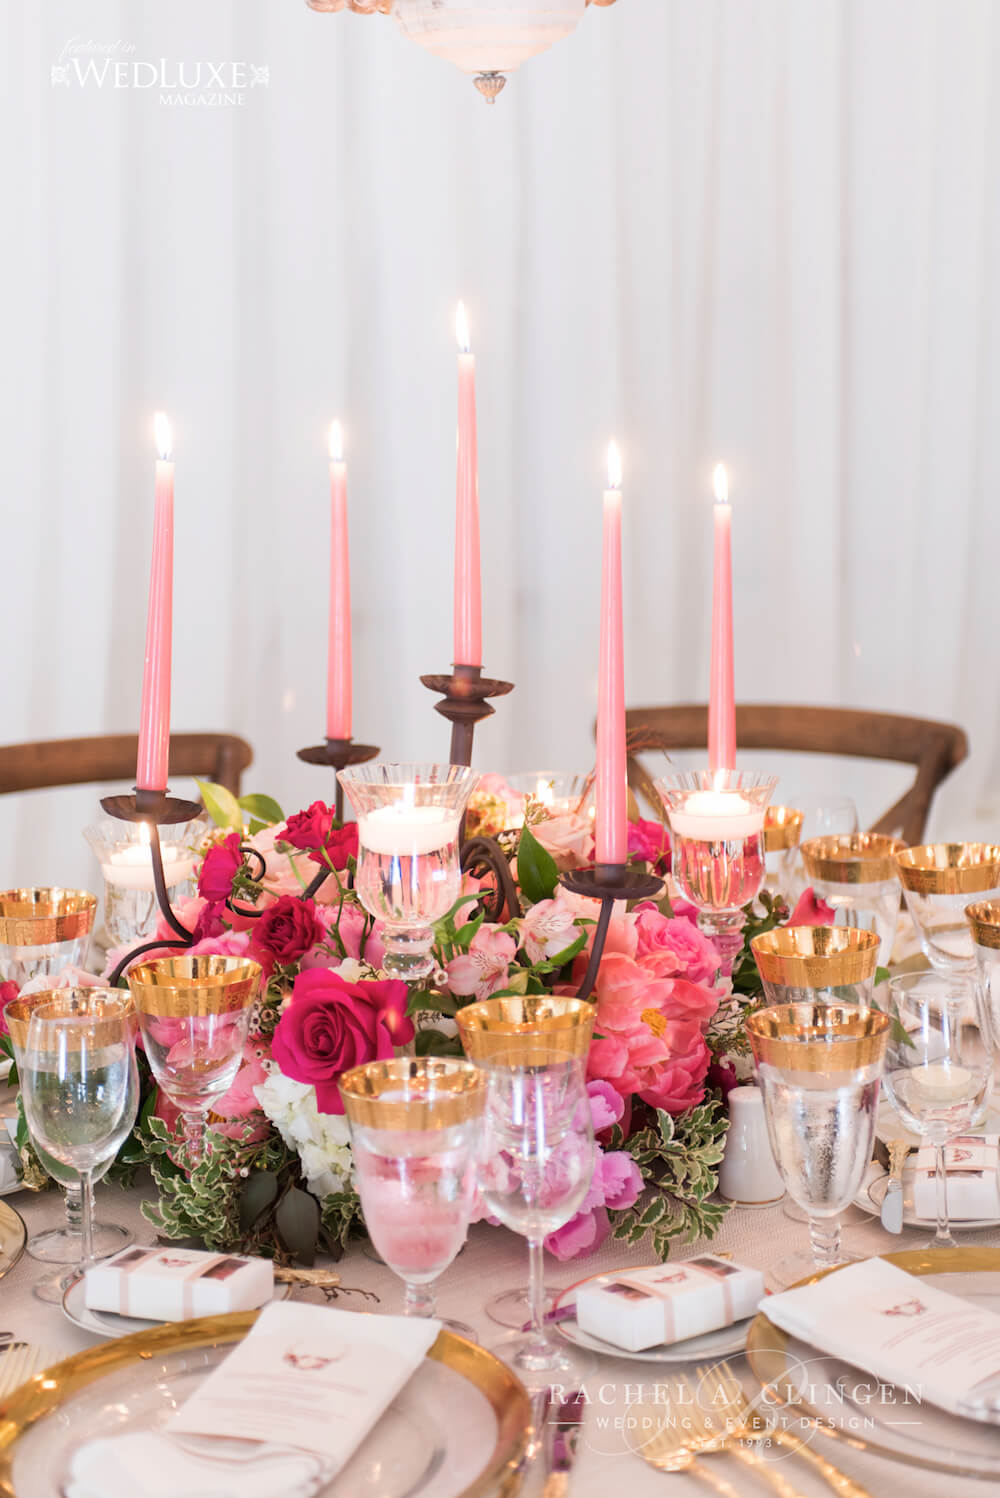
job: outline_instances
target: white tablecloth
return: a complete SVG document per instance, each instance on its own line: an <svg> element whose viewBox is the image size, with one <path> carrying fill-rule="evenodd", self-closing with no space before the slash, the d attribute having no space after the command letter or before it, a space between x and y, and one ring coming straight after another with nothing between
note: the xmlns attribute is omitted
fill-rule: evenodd
<svg viewBox="0 0 1000 1498"><path fill-rule="evenodd" d="M670 1375L668 1365L649 1366L623 1360L598 1358L585 1384L590 1403L572 1483L571 1498L606 1498L619 1488L633 1498L654 1498L666 1480L679 1498L707 1490L692 1476L662 1477L628 1449L617 1422L639 1395L636 1384L649 1385ZM438 1304L441 1314L470 1323L488 1348L503 1334L482 1312L483 1301L498 1291L525 1283L526 1255L522 1239L482 1223L472 1230L467 1247L438 1283ZM27 1255L0 1284L0 1329L68 1356L92 1344L93 1339L67 1321L59 1309L39 1302L30 1291L42 1268ZM821 1449L845 1471L864 1484L875 1498L963 1498L997 1491L997 1485L947 1477L849 1450L843 1443L826 1440ZM807 1230L777 1208L731 1211L712 1246L732 1252L738 1260L765 1268L781 1255L805 1244ZM401 1285L388 1270L368 1257L357 1244L340 1265L344 1284L376 1292L385 1311L401 1309ZM626 1262L648 1263L648 1254L609 1242L592 1258L564 1265L548 1260L548 1281L555 1286L569 1285L585 1275ZM98 1189L99 1216L130 1225L141 1240L152 1241L150 1230L140 1213L141 1188L125 1193L104 1185ZM885 1234L876 1220L849 1230L849 1247L869 1254L922 1245L927 1232L907 1229L898 1238ZM24 1191L6 1199L22 1213L31 1231L60 1222L62 1197L54 1191L38 1196ZM798 1460L785 1459L780 1471L807 1498L829 1495L830 1489ZM769 1490L731 1457L711 1459L746 1498ZM1000 1229L960 1235L963 1242L1000 1245ZM536 1498L541 1486L537 1471L523 1489L527 1498ZM691 1254L695 1246L675 1249L677 1255Z"/></svg>

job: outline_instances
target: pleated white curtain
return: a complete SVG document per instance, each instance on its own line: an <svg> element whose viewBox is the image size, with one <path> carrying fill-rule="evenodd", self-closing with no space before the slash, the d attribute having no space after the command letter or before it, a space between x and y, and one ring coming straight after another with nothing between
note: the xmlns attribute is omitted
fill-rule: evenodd
<svg viewBox="0 0 1000 1498"><path fill-rule="evenodd" d="M605 442L616 433L625 455L628 699L635 703L704 698L708 678L711 466L727 461L734 504L738 697L871 706L956 719L969 728L974 757L939 799L935 829L957 837L1000 827L996 574L1000 552L1000 7L989 0L633 0L588 12L571 38L524 68L491 110L463 76L404 41L385 17L317 16L298 0L7 0L0 23L4 315L0 428L3 654L2 741L132 728L137 720L152 515L152 411L162 405L173 419L178 467L174 727L236 729L257 751L249 782L294 806L329 788L293 751L322 737L327 586L326 427L339 413L348 437L354 601L356 734L396 757L444 757L448 732L416 678L450 662L455 417L454 302L467 299L478 358L486 668L518 684L477 740L480 765L508 769L589 764L596 691L600 510ZM142 59L244 61L270 70L239 107L170 107L155 91L57 84L50 73L67 44L119 40ZM95 809L89 790L0 802L1 880L87 879L89 858L77 831ZM872 817L892 798L879 776L838 772Z"/></svg>

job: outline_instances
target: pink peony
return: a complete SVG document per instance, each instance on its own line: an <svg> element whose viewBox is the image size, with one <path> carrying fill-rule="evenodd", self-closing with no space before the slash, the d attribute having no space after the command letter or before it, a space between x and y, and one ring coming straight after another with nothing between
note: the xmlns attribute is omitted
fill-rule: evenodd
<svg viewBox="0 0 1000 1498"><path fill-rule="evenodd" d="M594 834L593 823L589 817L569 812L542 820L532 825L531 830L537 841L550 853L559 869L564 871L580 867L594 861Z"/></svg>
<svg viewBox="0 0 1000 1498"><path fill-rule="evenodd" d="M587 1212L579 1212L562 1227L544 1238L544 1247L556 1258L565 1261L593 1253L604 1243L612 1229L605 1208L597 1208Z"/></svg>
<svg viewBox="0 0 1000 1498"><path fill-rule="evenodd" d="M802 893L788 922L789 926L807 926L830 925L834 924L835 912L832 907L816 895L812 887L807 887Z"/></svg>
<svg viewBox="0 0 1000 1498"><path fill-rule="evenodd" d="M483 924L475 934L467 951L454 958L447 964L448 986L451 993L463 996L470 995L479 1000L485 1000L508 985L510 967L516 956L517 946L512 936L500 928Z"/></svg>
<svg viewBox="0 0 1000 1498"><path fill-rule="evenodd" d="M673 971L698 983L713 983L720 967L720 957L713 943L690 921L682 917L666 918L650 901L638 905L633 913L637 935L636 956L641 957L654 953L671 953L675 963Z"/></svg>
<svg viewBox="0 0 1000 1498"><path fill-rule="evenodd" d="M572 945L580 934L575 922L575 912L566 892L560 888L553 899L539 901L527 911L521 922L520 940L531 962L535 963L555 957Z"/></svg>
<svg viewBox="0 0 1000 1498"><path fill-rule="evenodd" d="M644 863L657 875L665 877L671 870L671 851L668 829L662 822L639 819L628 823L628 852L639 861Z"/></svg>
<svg viewBox="0 0 1000 1498"><path fill-rule="evenodd" d="M291 1002L286 1006L272 1037L272 1054L282 1073L291 1079L315 1086L319 1111L343 1115L344 1107L337 1084L343 1071L369 1061L393 1057L395 1045L407 1044L415 1036L412 1022L404 1016L409 992L405 983L397 980L351 983L325 968L300 972L294 983Z"/></svg>
<svg viewBox="0 0 1000 1498"><path fill-rule="evenodd" d="M655 1079L639 1090L640 1099L652 1106L673 1114L684 1112L700 1103L704 1097L705 1083L711 1055L700 1027L690 1021L668 1021L663 1035L669 1049L669 1061L657 1069Z"/></svg>
<svg viewBox="0 0 1000 1498"><path fill-rule="evenodd" d="M246 957L248 953L250 938L249 930L238 932L227 932L220 936L205 938L191 946L185 955L193 956L208 955Z"/></svg>
<svg viewBox="0 0 1000 1498"><path fill-rule="evenodd" d="M375 969L383 967L384 949L382 938L383 925L380 921L372 925L365 912L356 903L345 901L342 906L317 905L315 913L323 931L322 938L301 957L300 964L302 969L336 966L345 957L366 962Z"/></svg>

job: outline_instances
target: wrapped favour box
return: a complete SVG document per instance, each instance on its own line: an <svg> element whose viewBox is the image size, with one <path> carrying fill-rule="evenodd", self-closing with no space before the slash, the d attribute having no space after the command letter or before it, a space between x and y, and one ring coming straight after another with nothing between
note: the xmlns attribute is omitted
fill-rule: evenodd
<svg viewBox="0 0 1000 1498"><path fill-rule="evenodd" d="M85 1297L87 1308L157 1321L175 1321L258 1308L271 1300L273 1295L273 1266L270 1260L167 1247L130 1247L86 1270Z"/></svg>
<svg viewBox="0 0 1000 1498"><path fill-rule="evenodd" d="M1000 1217L1000 1140L996 1134L984 1136L961 1136L950 1142L945 1149L949 1217L956 1221ZM932 1221L936 1216L935 1149L924 1145L916 1154L914 1168L914 1211L918 1217Z"/></svg>
<svg viewBox="0 0 1000 1498"><path fill-rule="evenodd" d="M671 1344L731 1324L754 1314L764 1294L763 1274L758 1270L745 1268L712 1255L702 1255L689 1260L611 1273L581 1284L576 1295L576 1319L581 1330L628 1351L640 1351L654 1346Z"/></svg>

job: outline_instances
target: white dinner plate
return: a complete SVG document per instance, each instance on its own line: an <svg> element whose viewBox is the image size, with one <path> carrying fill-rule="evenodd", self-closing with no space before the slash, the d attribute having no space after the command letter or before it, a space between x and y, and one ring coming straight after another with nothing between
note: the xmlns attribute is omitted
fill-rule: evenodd
<svg viewBox="0 0 1000 1498"><path fill-rule="evenodd" d="M83 1276L79 1274L64 1292L62 1303L64 1313L70 1321L91 1334L108 1339L114 1339L138 1332L149 1331L166 1323L149 1319L130 1317L110 1312L90 1310L85 1303L85 1290ZM274 1301L282 1301L288 1298L294 1287L286 1283L275 1283L273 1297Z"/></svg>
<svg viewBox="0 0 1000 1498"><path fill-rule="evenodd" d="M737 1354L745 1348L752 1318L686 1340L635 1351L625 1350L583 1331L574 1319L553 1323L554 1329L567 1341L580 1348L604 1355L647 1364L684 1363L703 1358L715 1358ZM577 1289L591 1280L608 1278L605 1270L567 1288L558 1295L554 1308L575 1304Z"/></svg>
<svg viewBox="0 0 1000 1498"><path fill-rule="evenodd" d="M880 1214L889 1179L888 1172L876 1161L871 1161L859 1191L854 1200L855 1205L869 1211L874 1210ZM913 1179L914 1167L911 1159L904 1167L902 1178L903 1200L903 1225L926 1229L933 1232L936 1228L936 1220L918 1217L914 1212L913 1191ZM1000 1226L1000 1216L981 1219L951 1219L950 1224L953 1231L969 1231Z"/></svg>

